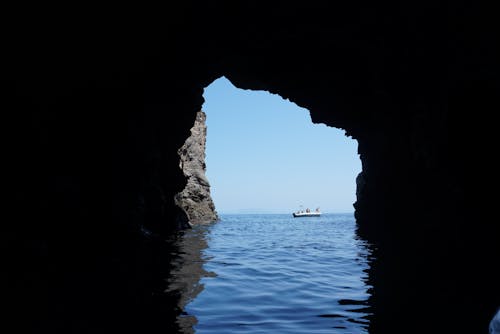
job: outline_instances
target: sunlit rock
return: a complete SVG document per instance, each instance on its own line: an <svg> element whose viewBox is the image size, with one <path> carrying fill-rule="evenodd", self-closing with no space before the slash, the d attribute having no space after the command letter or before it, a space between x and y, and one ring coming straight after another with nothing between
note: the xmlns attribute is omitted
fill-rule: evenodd
<svg viewBox="0 0 500 334"><path fill-rule="evenodd" d="M176 203L186 212L190 223L205 223L215 221L218 219L214 204L210 194L210 185L205 173L206 168L205 161L206 136L207 128L205 123L206 119L206 114L202 111L198 111L194 125L191 129L191 135L186 140L183 146L178 151L180 158L180 166L187 180L186 186L175 198Z"/></svg>

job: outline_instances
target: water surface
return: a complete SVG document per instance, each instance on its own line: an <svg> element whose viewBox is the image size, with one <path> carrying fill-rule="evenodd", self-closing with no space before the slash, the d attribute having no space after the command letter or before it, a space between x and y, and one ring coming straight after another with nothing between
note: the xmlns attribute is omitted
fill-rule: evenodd
<svg viewBox="0 0 500 334"><path fill-rule="evenodd" d="M370 287L366 283L371 251L366 243L355 236L355 222L352 214L324 214L320 217L294 218L290 215L246 215L221 215L221 221L210 225L198 226L184 234L180 240L180 251L177 268L170 279L170 289L181 291L182 295L180 306L182 314L178 317L179 325L185 333L343 333L367 334L368 320L371 313L368 301Z"/></svg>

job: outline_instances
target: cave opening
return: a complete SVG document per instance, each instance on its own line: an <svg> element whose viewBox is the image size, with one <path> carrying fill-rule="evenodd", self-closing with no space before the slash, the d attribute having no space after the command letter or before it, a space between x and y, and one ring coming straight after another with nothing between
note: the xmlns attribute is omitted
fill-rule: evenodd
<svg viewBox="0 0 500 334"><path fill-rule="evenodd" d="M211 186L211 194L217 210L221 213L290 213L294 210L320 207L322 212L333 213L353 213L353 205L356 201L356 178L361 171L361 163L357 150L357 141L347 136L343 130L312 122L309 111L278 95L263 91L239 89L233 85L229 79L222 77L208 85L204 93L205 102L202 109L206 116L206 174Z"/></svg>
<svg viewBox="0 0 500 334"><path fill-rule="evenodd" d="M179 151L188 186L177 198L187 212L193 227L178 241L183 264L173 269L171 286L179 286L189 276L188 288L183 291L180 308L185 310L177 322L186 330L194 326L198 333L230 332L243 325L253 330L282 332L290 329L314 332L333 327L339 331L365 333L368 327L370 314L368 273L371 251L369 244L357 236L353 205L356 200L356 179L361 170L356 141L347 137L342 130L311 122L309 111L277 95L265 91L243 90L236 87L226 77L220 77L204 89L205 103L197 116L190 136ZM321 213L318 217L293 218L292 212L313 210L317 207Z"/></svg>

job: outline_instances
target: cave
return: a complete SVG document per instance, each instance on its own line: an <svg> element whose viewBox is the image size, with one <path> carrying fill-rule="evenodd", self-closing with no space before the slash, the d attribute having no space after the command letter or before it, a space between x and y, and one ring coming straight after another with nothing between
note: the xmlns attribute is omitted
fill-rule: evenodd
<svg viewBox="0 0 500 334"><path fill-rule="evenodd" d="M22 333L156 332L175 329L175 296L162 296L162 278L168 274L168 246L163 241L178 233L180 212L173 199L186 183L177 155L203 103L203 88L223 75L239 88L269 91L310 110L312 121L339 128L358 141L362 172L357 181L356 217L359 235L375 245L376 259L369 272L374 310L369 333L486 333L490 319L500 304L498 261L500 245L496 219L494 154L496 147L494 114L498 108L498 56L494 13L476 5L427 1L416 3L337 3L317 1L172 2L161 8L90 8L10 7L3 47L2 96L7 194L8 204L3 220L4 275L9 322Z"/></svg>

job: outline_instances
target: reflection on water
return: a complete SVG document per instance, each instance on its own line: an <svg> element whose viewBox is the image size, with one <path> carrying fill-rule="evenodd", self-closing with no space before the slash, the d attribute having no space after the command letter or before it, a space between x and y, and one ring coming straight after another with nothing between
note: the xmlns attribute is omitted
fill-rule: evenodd
<svg viewBox="0 0 500 334"><path fill-rule="evenodd" d="M370 287L367 280L371 251L366 242L356 237L354 218L350 215L325 215L317 217L295 219L284 215L226 215L216 224L200 226L185 232L177 241L178 254L174 257L167 292L178 297L178 311L177 324L183 333L302 333L367 333L371 311L369 303Z"/></svg>
<svg viewBox="0 0 500 334"><path fill-rule="evenodd" d="M204 270L203 250L208 247L207 241L208 225L200 225L190 230L182 232L175 241L177 253L172 255L170 276L167 280L167 286L166 293L178 300L177 311L178 316L176 321L181 333L195 333L193 328L197 323L196 316L185 313L185 308L204 288L201 278L215 275Z"/></svg>

